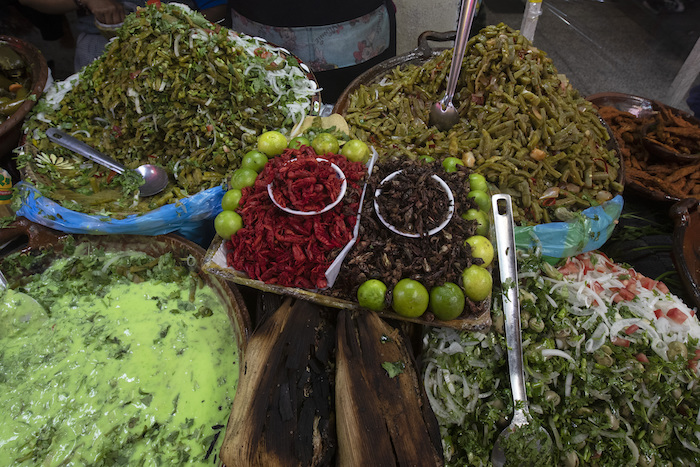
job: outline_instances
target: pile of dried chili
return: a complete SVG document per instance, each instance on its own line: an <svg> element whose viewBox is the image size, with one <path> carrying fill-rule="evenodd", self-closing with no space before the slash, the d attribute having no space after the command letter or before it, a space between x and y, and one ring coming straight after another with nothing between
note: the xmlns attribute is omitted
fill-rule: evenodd
<svg viewBox="0 0 700 467"><path fill-rule="evenodd" d="M288 214L276 207L269 198L267 187L291 160L295 158L300 161L317 158L312 148L303 146L296 150L288 149L282 154L270 160L251 187L244 187L238 213L242 216L244 226L226 243L227 255L227 264L236 270L245 272L251 278L279 285L309 289L321 289L327 286L325 272L339 252L352 238L358 212L361 192L360 183L368 171L362 163L349 161L340 155L326 154L324 158L338 166L344 173L348 183L346 195L339 204L327 212L311 216L300 216ZM337 177L334 170L327 179L317 178L323 185L336 183Z"/></svg>
<svg viewBox="0 0 700 467"><path fill-rule="evenodd" d="M304 212L320 211L337 199L341 191L342 180L333 168L328 160L314 157L302 157L291 160L276 171L271 188L275 199L280 206Z"/></svg>

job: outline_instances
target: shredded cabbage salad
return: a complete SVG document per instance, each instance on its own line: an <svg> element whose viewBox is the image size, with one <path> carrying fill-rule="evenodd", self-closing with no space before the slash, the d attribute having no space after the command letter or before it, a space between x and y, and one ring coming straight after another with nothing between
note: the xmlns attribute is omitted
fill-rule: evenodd
<svg viewBox="0 0 700 467"><path fill-rule="evenodd" d="M668 291L666 286L612 261L601 253L591 252L568 259L557 269L533 255L521 256L519 276L524 360L527 393L532 417L548 430L554 443L554 460L557 465L700 465L700 422L698 373L700 326L694 310ZM424 337L423 372L425 388L441 427L447 465L489 465L492 446L498 434L508 423L513 409L508 372L501 300L494 300L494 333L459 333L451 329L433 328Z"/></svg>

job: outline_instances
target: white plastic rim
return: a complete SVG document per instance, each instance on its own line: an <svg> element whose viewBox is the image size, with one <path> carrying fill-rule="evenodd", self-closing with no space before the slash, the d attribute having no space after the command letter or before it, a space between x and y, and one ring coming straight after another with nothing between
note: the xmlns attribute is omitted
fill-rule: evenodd
<svg viewBox="0 0 700 467"><path fill-rule="evenodd" d="M395 177L404 170L399 170L390 174L381 181L378 188L375 190L374 199L374 209L381 223L392 232L405 237L412 238L418 238L422 236L417 233L409 233L401 231L387 221L381 214L377 200L382 191L381 186ZM434 173L431 178L439 183L445 193L447 194L449 202L448 212L446 218L441 224L427 232L426 236L431 236L442 230L448 225L452 218L454 213L454 197L452 191L444 180Z"/></svg>
<svg viewBox="0 0 700 467"><path fill-rule="evenodd" d="M328 205L323 209L318 211L304 211L296 210L281 206L274 197L272 186L273 182L267 185L268 194L274 205L283 211L292 215L309 216L317 215L329 211L339 204L346 194L347 188L347 180L342 170L335 164L323 158L315 158L319 162L323 161L328 162L336 173L338 178L342 180L340 192L336 200ZM297 159L291 159L289 162L290 163Z"/></svg>

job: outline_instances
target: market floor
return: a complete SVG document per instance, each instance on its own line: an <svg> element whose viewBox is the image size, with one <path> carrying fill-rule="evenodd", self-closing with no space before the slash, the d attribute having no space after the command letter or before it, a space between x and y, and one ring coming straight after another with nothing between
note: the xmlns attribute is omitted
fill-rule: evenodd
<svg viewBox="0 0 700 467"><path fill-rule="evenodd" d="M671 84L700 35L700 0L674 0L684 2L684 12L674 12L664 9L654 12L647 5L665 0L545 0L533 43L549 55L560 73L565 74L582 95L612 91L634 94L666 102ZM43 40L39 31L28 19L12 7L3 6L0 16L0 34L22 37L40 48L50 64L54 78L60 81L73 73L74 15L66 15L63 38L51 41ZM399 54L407 52L416 39L400 40L426 30L446 30L436 27L437 16L452 18L456 21L458 0L454 1L454 12L443 6L436 9L425 8L425 0L395 0L398 10L421 11L420 15L398 16L404 20L398 24ZM475 22L474 28L501 22L515 28L520 27L524 5L522 0L483 0L481 13ZM683 102L677 106L687 111L687 105Z"/></svg>

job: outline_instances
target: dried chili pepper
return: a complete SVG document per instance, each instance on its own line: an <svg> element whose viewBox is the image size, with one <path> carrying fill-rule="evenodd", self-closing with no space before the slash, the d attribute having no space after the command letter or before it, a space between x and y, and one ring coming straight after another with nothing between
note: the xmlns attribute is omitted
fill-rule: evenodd
<svg viewBox="0 0 700 467"><path fill-rule="evenodd" d="M326 160L319 160L315 157L301 156L288 162L277 171L272 186L273 194L279 205L303 212L320 211L337 199L341 190L342 179L338 177L330 162Z"/></svg>
<svg viewBox="0 0 700 467"><path fill-rule="evenodd" d="M268 195L267 186L283 173L292 170L299 170L297 180L303 180L304 160L317 158L312 148L304 146L298 150L287 149L284 153L268 162L253 186L244 188L238 212L242 217L244 225L226 244L228 265L239 271L245 272L249 277L273 284L310 289L321 289L327 286L326 271L342 247L351 240L357 216L361 191L360 183L367 173L365 166L358 162L351 162L339 155L327 154L323 157L336 165L344 172L348 185L346 195L339 204L327 212L312 216L298 216L287 214L274 205ZM335 171L331 170L326 179L316 176L322 186L334 185L338 179ZM319 198L315 190L301 191L301 201L305 202L307 194L312 201ZM289 163L293 158L303 162L298 166Z"/></svg>

